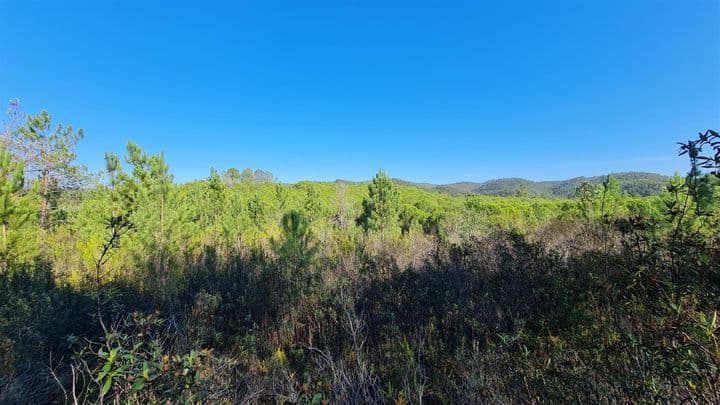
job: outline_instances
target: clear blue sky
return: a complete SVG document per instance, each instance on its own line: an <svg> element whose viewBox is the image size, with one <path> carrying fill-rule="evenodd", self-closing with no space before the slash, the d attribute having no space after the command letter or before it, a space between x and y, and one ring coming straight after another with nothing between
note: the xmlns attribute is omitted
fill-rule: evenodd
<svg viewBox="0 0 720 405"><path fill-rule="evenodd" d="M129 138L153 153L164 150L178 182L206 176L210 167L266 168L288 183L301 179L369 179L380 166L395 177L438 183L517 176L533 179L556 179L631 170L671 173L687 169L683 159L676 157L677 142L708 128L720 128L720 1L679 0L675 1L415 1L250 1L233 3L171 2L149 6L141 2L102 1L78 3L0 0L0 99L21 98L28 113L47 108L58 121L85 128L86 136L79 148L80 161L92 169L101 169L104 151L122 152Z"/></svg>

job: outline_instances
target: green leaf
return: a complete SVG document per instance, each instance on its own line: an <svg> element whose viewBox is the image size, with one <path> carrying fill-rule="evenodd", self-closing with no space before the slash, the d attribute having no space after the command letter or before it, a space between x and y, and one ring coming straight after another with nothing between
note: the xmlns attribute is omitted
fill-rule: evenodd
<svg viewBox="0 0 720 405"><path fill-rule="evenodd" d="M713 312L713 317L710 326L711 328L716 329L717 327L717 311Z"/></svg>
<svg viewBox="0 0 720 405"><path fill-rule="evenodd" d="M145 382L145 380L139 379L135 381L131 388L132 392L136 392L135 393L140 391L144 388Z"/></svg>
<svg viewBox="0 0 720 405"><path fill-rule="evenodd" d="M102 396L105 396L110 389L112 384L112 378L107 378L105 381L105 382L102 389Z"/></svg>
<svg viewBox="0 0 720 405"><path fill-rule="evenodd" d="M109 355L108 361L111 363L116 359L119 349L120 348L116 348L112 349Z"/></svg>
<svg viewBox="0 0 720 405"><path fill-rule="evenodd" d="M106 363L108 364L105 364L101 370L101 371L96 380L98 382L103 380L108 374L111 368L111 364L110 363Z"/></svg>

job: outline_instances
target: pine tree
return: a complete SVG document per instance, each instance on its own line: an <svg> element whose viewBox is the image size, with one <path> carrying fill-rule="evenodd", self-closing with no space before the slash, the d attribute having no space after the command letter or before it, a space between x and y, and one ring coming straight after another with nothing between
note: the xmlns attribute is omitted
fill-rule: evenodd
<svg viewBox="0 0 720 405"><path fill-rule="evenodd" d="M14 161L11 154L3 148L0 148L0 220L2 243L0 246L0 265L2 272L6 271L9 252L9 226L12 218L18 216L25 219L28 218L21 211L21 206L18 202L17 197L17 193L22 190L24 183L24 169L22 163Z"/></svg>
<svg viewBox="0 0 720 405"><path fill-rule="evenodd" d="M399 216L401 231L401 233L403 236L408 234L414 225L419 221L420 215L419 210L413 205L405 204L400 210Z"/></svg>
<svg viewBox="0 0 720 405"><path fill-rule="evenodd" d="M265 205L260 196L256 194L248 201L247 206L248 215L257 228L260 229L262 225L264 219L265 213Z"/></svg>
<svg viewBox="0 0 720 405"><path fill-rule="evenodd" d="M283 238L279 241L273 243L277 254L284 260L292 264L294 268L306 268L311 262L317 250L317 248L313 242L310 231L308 218L299 211L295 210L291 210L283 216L280 222Z"/></svg>
<svg viewBox="0 0 720 405"><path fill-rule="evenodd" d="M210 189L219 194L224 190L224 185L220 176L217 171L213 168L211 168L209 177L207 179L208 185Z"/></svg>
<svg viewBox="0 0 720 405"><path fill-rule="evenodd" d="M158 253L154 267L159 285L164 285L166 276L166 214L170 190L173 180L163 154L155 155L150 155L142 150L138 145L128 141L125 160L133 168L130 174L121 173L117 180L123 198L130 207L130 211L134 213L144 212L147 216L143 221L146 225L142 228L146 237L149 236L156 246Z"/></svg>
<svg viewBox="0 0 720 405"><path fill-rule="evenodd" d="M282 216L280 223L282 234L281 240L270 240L278 258L281 283L286 288L280 288L283 302L290 302L307 293L312 283L314 275L312 263L316 260L318 249L317 243L312 236L308 219L301 211L292 210Z"/></svg>
<svg viewBox="0 0 720 405"><path fill-rule="evenodd" d="M589 182L584 181L576 187L575 194L575 198L578 200L579 206L584 217L589 221L594 219L595 204L598 196L598 188Z"/></svg>
<svg viewBox="0 0 720 405"><path fill-rule="evenodd" d="M229 187L235 186L240 183L241 179L241 174L239 170L235 168L229 168L223 173L222 177L223 183Z"/></svg>
<svg viewBox="0 0 720 405"><path fill-rule="evenodd" d="M28 116L26 124L8 135L7 143L10 150L19 160L23 162L27 171L33 173L38 182L38 191L41 198L39 217L41 227L45 228L49 225L48 219L51 207L51 199L55 193L64 188L73 187L82 182L84 168L73 164L76 157L75 149L76 145L84 136L83 130L74 131L73 127L60 124L53 126L51 115L45 110L34 116Z"/></svg>
<svg viewBox="0 0 720 405"><path fill-rule="evenodd" d="M357 221L366 231L379 231L383 233L397 225L398 215L399 194L392 181L385 172L380 169L368 187L368 195L363 202L363 212Z"/></svg>
<svg viewBox="0 0 720 405"><path fill-rule="evenodd" d="M279 210L283 210L286 206L289 194L285 186L278 184L275 187L275 197L278 203Z"/></svg>
<svg viewBox="0 0 720 405"><path fill-rule="evenodd" d="M608 174L600 187L600 214L602 218L609 219L616 213L622 196L621 186L618 180L614 177Z"/></svg>
<svg viewBox="0 0 720 405"><path fill-rule="evenodd" d="M255 173L249 168L245 168L240 174L240 181L245 182L254 182L255 180Z"/></svg>
<svg viewBox="0 0 720 405"><path fill-rule="evenodd" d="M323 213L323 207L320 195L316 188L311 185L307 185L306 190L305 200L303 204L304 211L307 215L310 222L312 222L322 217Z"/></svg>

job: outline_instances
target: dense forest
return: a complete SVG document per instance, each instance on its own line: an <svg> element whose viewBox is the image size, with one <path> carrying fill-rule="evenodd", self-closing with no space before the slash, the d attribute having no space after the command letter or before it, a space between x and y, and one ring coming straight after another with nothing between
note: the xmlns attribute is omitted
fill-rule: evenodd
<svg viewBox="0 0 720 405"><path fill-rule="evenodd" d="M659 402L720 403L720 224L720 135L710 129L680 144L679 154L688 160L688 175L664 179L662 189L653 176L633 191L612 176L515 189L501 196L456 195L394 181L382 170L367 184L305 182L281 185L272 173L260 170L211 170L205 180L177 184L164 158L130 141L125 152L105 154L106 170L92 174L76 163L76 146L85 133L54 121L48 112L27 115L14 100L2 125L0 154L0 403L357 403L498 403L585 402L618 403Z"/></svg>

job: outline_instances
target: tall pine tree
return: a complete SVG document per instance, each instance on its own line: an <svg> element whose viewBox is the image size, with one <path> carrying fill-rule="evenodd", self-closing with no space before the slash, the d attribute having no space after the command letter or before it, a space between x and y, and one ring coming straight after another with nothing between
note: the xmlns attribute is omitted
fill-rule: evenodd
<svg viewBox="0 0 720 405"><path fill-rule="evenodd" d="M38 183L38 192L41 198L41 202L39 215L40 225L45 229L49 224L48 218L50 213L52 199L62 189L76 186L83 181L84 167L73 164L76 157L75 148L77 143L83 138L84 134L82 129L75 131L72 126L53 125L51 115L45 110L34 116L28 116L26 124L8 135L6 142L8 147L15 156L24 163L25 169L35 177Z"/></svg>
<svg viewBox="0 0 720 405"><path fill-rule="evenodd" d="M0 148L0 233L1 240L0 249L0 270L6 271L7 267L9 252L9 229L11 220L16 219L23 221L27 219L27 215L22 210L23 206L22 202L18 200L18 193L23 189L24 183L24 169L22 163L14 161L11 154L3 148Z"/></svg>
<svg viewBox="0 0 720 405"><path fill-rule="evenodd" d="M363 202L363 212L356 222L367 231L376 231L385 232L397 226L398 216L399 193L388 175L380 169L368 187L368 195Z"/></svg>

